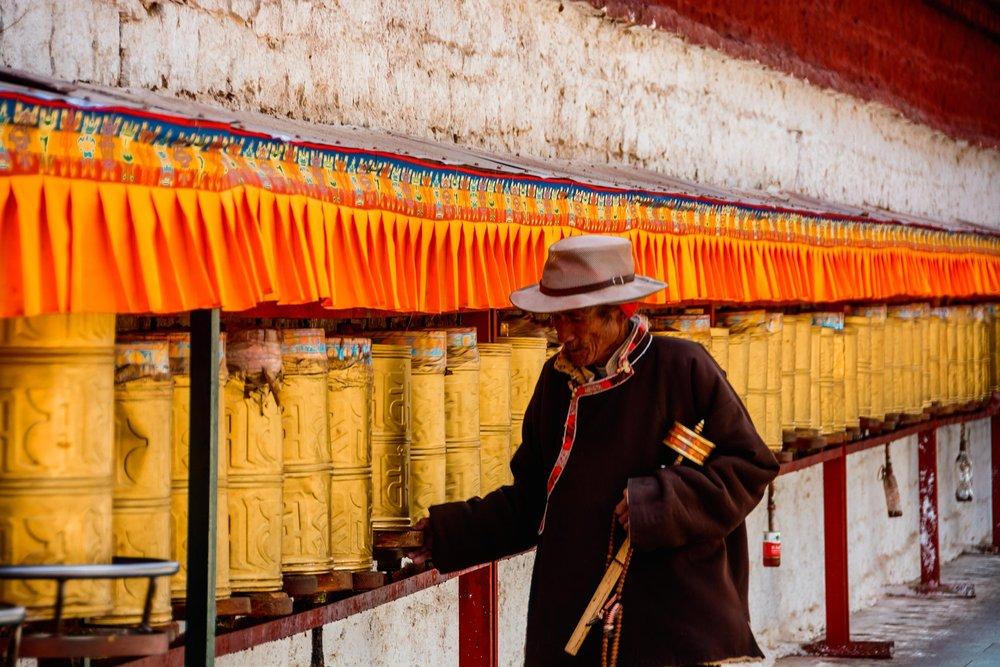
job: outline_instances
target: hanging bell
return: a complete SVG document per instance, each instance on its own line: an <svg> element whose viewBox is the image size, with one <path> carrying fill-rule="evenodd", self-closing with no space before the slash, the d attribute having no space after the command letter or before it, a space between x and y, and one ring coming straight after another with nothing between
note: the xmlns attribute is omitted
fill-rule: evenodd
<svg viewBox="0 0 1000 667"><path fill-rule="evenodd" d="M957 501L962 502L971 502L973 498L972 475L972 463L967 451L966 424L961 424L960 449L959 453L956 459L956 466L957 480L955 496Z"/></svg>
<svg viewBox="0 0 1000 667"><path fill-rule="evenodd" d="M887 513L890 518L894 518L902 516L901 500L897 481L893 471L890 455L889 445L885 445L885 464L880 468L879 476L882 481L886 500Z"/></svg>

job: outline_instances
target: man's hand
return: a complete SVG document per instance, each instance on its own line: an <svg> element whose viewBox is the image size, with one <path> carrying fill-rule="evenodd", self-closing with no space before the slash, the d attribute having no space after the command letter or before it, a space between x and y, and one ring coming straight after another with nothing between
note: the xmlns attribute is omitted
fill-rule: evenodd
<svg viewBox="0 0 1000 667"><path fill-rule="evenodd" d="M420 531L423 533L423 546L417 549L412 550L405 555L412 560L414 566L419 570L423 570L431 558L432 546L432 534L429 528L429 518L426 517L421 519L413 526L413 530Z"/></svg>
<svg viewBox="0 0 1000 667"><path fill-rule="evenodd" d="M620 523L627 532L629 529L629 510L627 490L624 490L622 499L615 508L614 512L616 520Z"/></svg>

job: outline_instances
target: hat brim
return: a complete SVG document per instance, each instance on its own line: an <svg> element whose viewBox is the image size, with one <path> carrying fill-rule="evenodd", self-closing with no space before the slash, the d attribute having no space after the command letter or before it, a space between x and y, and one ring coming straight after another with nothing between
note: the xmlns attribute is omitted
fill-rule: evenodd
<svg viewBox="0 0 1000 667"><path fill-rule="evenodd" d="M600 305L614 305L638 301L667 287L666 283L643 276L636 276L633 281L622 285L614 285L590 292L563 296L549 296L542 293L537 283L517 290L510 294L510 301L519 309L534 313L551 313Z"/></svg>

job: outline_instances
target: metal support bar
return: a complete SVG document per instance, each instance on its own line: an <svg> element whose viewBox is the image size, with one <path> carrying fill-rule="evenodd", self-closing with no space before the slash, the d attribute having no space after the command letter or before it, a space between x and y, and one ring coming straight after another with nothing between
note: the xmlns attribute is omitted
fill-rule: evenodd
<svg viewBox="0 0 1000 667"><path fill-rule="evenodd" d="M918 461L920 518L919 527L920 539L921 583L913 588L916 594L922 596L975 597L974 586L968 583L944 584L940 581L939 515L938 504L938 493L937 428L928 428L918 433Z"/></svg>
<svg viewBox="0 0 1000 667"><path fill-rule="evenodd" d="M994 549L1000 549L1000 416L994 415L991 419L991 450L992 502L993 540Z"/></svg>
<svg viewBox="0 0 1000 667"><path fill-rule="evenodd" d="M220 329L219 310L195 310L191 315L191 361L189 455L188 546L185 648L185 664L189 667L214 666L216 609L215 589L216 571L216 530L217 502L219 374L220 359L219 340Z"/></svg>
<svg viewBox="0 0 1000 667"><path fill-rule="evenodd" d="M459 667L495 667L498 663L498 641L497 562L491 562L475 570L461 575L459 579ZM464 325L477 327L477 340L486 343L495 342L499 334L499 318L496 309L463 314L462 318Z"/></svg>
<svg viewBox="0 0 1000 667"><path fill-rule="evenodd" d="M826 614L826 639L804 646L805 650L811 654L832 657L888 659L892 656L893 642L855 641L850 640L850 603L849 588L846 455L841 454L823 463Z"/></svg>
<svg viewBox="0 0 1000 667"><path fill-rule="evenodd" d="M461 575L459 579L459 667L493 667L498 664L497 646L496 587L496 562L491 562L473 571Z"/></svg>

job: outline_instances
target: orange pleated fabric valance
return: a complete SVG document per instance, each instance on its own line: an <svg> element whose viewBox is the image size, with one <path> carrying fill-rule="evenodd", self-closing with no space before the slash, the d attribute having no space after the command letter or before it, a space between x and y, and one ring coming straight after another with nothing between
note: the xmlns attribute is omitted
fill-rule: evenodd
<svg viewBox="0 0 1000 667"><path fill-rule="evenodd" d="M288 142L227 127L118 108L79 108L64 100L38 99L0 89L0 316L61 312L171 313L206 307L243 310L268 302L287 304L319 303L328 308L426 312L509 306L508 292L538 279L548 245L568 235L593 232L621 234L633 239L639 272L665 280L669 287L649 303L716 302L818 302L997 295L1000 291L1000 242L997 238L762 207L743 206L663 193L597 188L574 182L479 172L389 155Z"/></svg>

